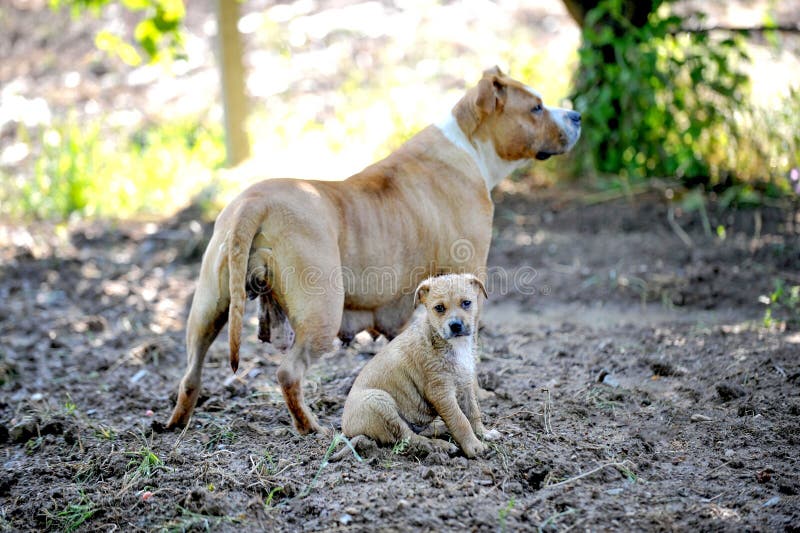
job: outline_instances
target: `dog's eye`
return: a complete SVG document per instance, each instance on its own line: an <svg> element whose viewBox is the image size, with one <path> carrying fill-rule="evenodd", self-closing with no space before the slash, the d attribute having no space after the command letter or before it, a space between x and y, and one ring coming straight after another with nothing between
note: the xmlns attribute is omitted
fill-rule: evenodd
<svg viewBox="0 0 800 533"><path fill-rule="evenodd" d="M434 306L434 310L438 313L443 313L446 311L446 307L442 304L436 304L438 305Z"/></svg>
<svg viewBox="0 0 800 533"><path fill-rule="evenodd" d="M467 309L469 309L472 303L470 300L463 300L461 303L461 307L466 310Z"/></svg>
<svg viewBox="0 0 800 533"><path fill-rule="evenodd" d="M541 113L543 109L543 107L541 103L537 104L536 104L531 110L532 113L537 114Z"/></svg>

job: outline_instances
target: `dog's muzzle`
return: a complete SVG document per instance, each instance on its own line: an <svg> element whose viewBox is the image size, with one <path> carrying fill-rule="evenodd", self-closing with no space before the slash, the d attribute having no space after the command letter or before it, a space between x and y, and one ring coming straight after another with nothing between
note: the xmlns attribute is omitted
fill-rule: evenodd
<svg viewBox="0 0 800 533"><path fill-rule="evenodd" d="M567 152L572 148L580 137L581 129L581 114L576 111L560 108L551 108L550 111L551 116L563 133L566 142L562 150L555 152L538 152L535 157L538 160L545 160L552 156Z"/></svg>
<svg viewBox="0 0 800 533"><path fill-rule="evenodd" d="M448 338L452 338L456 337L467 336L471 334L469 326L465 325L462 321L457 319L449 322L447 331L448 333Z"/></svg>

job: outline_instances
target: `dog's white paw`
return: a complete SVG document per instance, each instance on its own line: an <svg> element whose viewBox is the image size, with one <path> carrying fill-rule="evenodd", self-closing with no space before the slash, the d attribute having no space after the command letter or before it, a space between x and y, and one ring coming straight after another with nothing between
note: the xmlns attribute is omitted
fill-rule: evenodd
<svg viewBox="0 0 800 533"><path fill-rule="evenodd" d="M483 436L484 440L492 442L492 441L496 441L500 439L501 437L501 433L496 429L492 429L490 430L485 432Z"/></svg>

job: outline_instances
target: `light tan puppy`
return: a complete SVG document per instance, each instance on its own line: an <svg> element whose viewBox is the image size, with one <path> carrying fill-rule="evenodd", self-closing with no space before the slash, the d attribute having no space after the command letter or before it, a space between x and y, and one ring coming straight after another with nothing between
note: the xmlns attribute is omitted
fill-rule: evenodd
<svg viewBox="0 0 800 533"><path fill-rule="evenodd" d="M412 315L414 289L422 279L443 272L484 273L490 243L493 209L490 191L499 182L525 163L569 151L580 134L580 116L577 112L545 106L538 92L506 76L496 67L485 72L480 81L437 123L424 129L388 157L342 182L279 179L262 181L246 189L220 213L204 256L186 328L187 367L180 385L178 399L167 427L184 426L189 420L200 392L203 363L207 350L227 321L229 325L230 364L236 372L246 297L258 297L261 306L259 338L286 352L276 376L297 430L303 434L321 429L303 398L302 387L307 367L323 354L332 350L336 335L346 341L364 328L394 338Z"/></svg>
<svg viewBox="0 0 800 533"><path fill-rule="evenodd" d="M391 444L406 439L413 444L430 449L436 447L449 452L454 451L452 443L437 439L429 439L417 433L431 424L438 414L442 418L454 439L467 457L475 457L486 449L480 439L485 433L477 400L477 387L475 347L480 299L486 296L485 288L478 278L470 274L460 275L451 274L424 280L417 290L417 301L424 304L426 312L420 315L401 333L371 359L358 375L346 401L342 421L342 432L349 437L364 435L383 444Z"/></svg>

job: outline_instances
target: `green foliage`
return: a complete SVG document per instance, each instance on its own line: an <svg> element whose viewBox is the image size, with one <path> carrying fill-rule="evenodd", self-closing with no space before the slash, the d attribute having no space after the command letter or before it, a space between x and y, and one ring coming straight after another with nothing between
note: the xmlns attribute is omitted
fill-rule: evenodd
<svg viewBox="0 0 800 533"><path fill-rule="evenodd" d="M508 516L515 504L515 499L511 498L504 508L498 509L498 516L499 528L500 532L506 531L506 524Z"/></svg>
<svg viewBox="0 0 800 533"><path fill-rule="evenodd" d="M410 443L408 438L404 438L394 444L391 451L395 455L399 455L404 454L408 447Z"/></svg>
<svg viewBox="0 0 800 533"><path fill-rule="evenodd" d="M671 14L666 3L656 1L647 23L638 28L624 16L624 0L604 0L587 14L580 53L580 66L572 98L584 121L583 138L578 148L583 171L619 174L624 181L652 177L678 177L688 184L727 185L735 179L764 179L787 172L800 143L794 127L788 139L772 135L765 142L753 129L754 123L766 122L743 103L748 95L749 81L741 68L749 61L743 33L726 34L724 38L704 32L682 32L682 19ZM793 124L788 116L778 124ZM772 123L767 131L777 129Z"/></svg>
<svg viewBox="0 0 800 533"><path fill-rule="evenodd" d="M183 57L182 48L183 44L182 29L185 16L185 8L183 0L120 0L124 8L141 16L134 30L133 38L150 62L156 62L168 57L176 58ZM143 61L139 52L122 37L107 31L100 31L95 38L96 46L100 49L118 56L125 62L132 65L138 65ZM73 15L77 17L85 12L97 15L113 0L50 0L51 8L69 7Z"/></svg>
<svg viewBox="0 0 800 533"><path fill-rule="evenodd" d="M82 490L79 502L69 504L62 510L54 514L50 511L46 511L47 519L47 527L50 528L56 525L61 530L67 533L70 533L76 530L94 515L99 510L95 503L90 500Z"/></svg>
<svg viewBox="0 0 800 533"><path fill-rule="evenodd" d="M763 320L764 326L769 328L776 327L796 329L800 324L800 285L789 286L781 279L776 279L774 283L775 289L768 297L761 297L761 301L767 305Z"/></svg>
<svg viewBox="0 0 800 533"><path fill-rule="evenodd" d="M41 142L42 150L34 165L33 176L6 182L6 191L0 191L2 214L27 215L48 219L62 219L74 214L83 216L124 217L168 212L187 202L213 179L213 169L221 167L225 157L221 128L210 128L194 122L178 122L144 127L129 135L104 128L101 121L80 125L77 120L69 119L42 132Z"/></svg>
<svg viewBox="0 0 800 533"><path fill-rule="evenodd" d="M127 483L131 483L142 479L147 479L151 477L153 473L162 468L164 463L155 453L146 446L142 446L137 452L127 452L132 457L127 466L129 470L126 476Z"/></svg>

